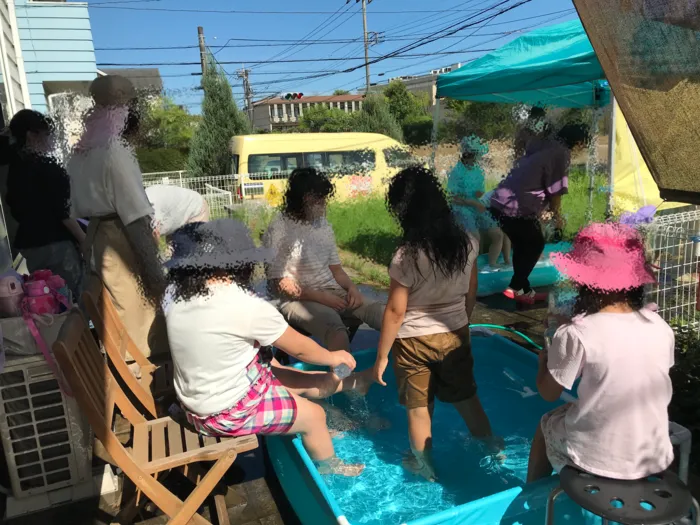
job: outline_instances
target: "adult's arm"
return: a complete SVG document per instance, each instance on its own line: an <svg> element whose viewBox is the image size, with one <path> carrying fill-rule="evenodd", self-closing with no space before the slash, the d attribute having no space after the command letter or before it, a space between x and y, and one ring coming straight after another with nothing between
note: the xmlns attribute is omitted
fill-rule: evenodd
<svg viewBox="0 0 700 525"><path fill-rule="evenodd" d="M151 220L150 216L144 216L125 226L127 238L134 253L136 265L135 271L136 277L143 289L145 297L155 306L159 306L161 302L166 286L166 276L159 255L158 248L151 225Z"/></svg>
<svg viewBox="0 0 700 525"><path fill-rule="evenodd" d="M77 220L68 218L62 221L64 225L73 236L80 247L82 248L85 242L86 234L80 226Z"/></svg>

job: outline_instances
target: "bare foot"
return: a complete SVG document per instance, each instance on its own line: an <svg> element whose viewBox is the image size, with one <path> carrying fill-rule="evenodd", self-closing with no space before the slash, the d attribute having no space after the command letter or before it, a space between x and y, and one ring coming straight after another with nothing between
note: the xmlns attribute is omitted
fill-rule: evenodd
<svg viewBox="0 0 700 525"><path fill-rule="evenodd" d="M391 428L391 423L388 419L378 416L374 415L370 415L369 419L367 420L366 427L369 431L376 432L387 429Z"/></svg>
<svg viewBox="0 0 700 525"><path fill-rule="evenodd" d="M422 477L430 482L437 482L437 477L433 467L428 464L428 462L417 458L413 452L409 451L403 454L402 465L405 469L414 474Z"/></svg>
<svg viewBox="0 0 700 525"><path fill-rule="evenodd" d="M335 456L330 459L316 462L317 468L320 474L325 475L333 474L336 475L341 475L347 477L357 477L364 471L365 465L363 464L351 464L343 462L342 460Z"/></svg>
<svg viewBox="0 0 700 525"><path fill-rule="evenodd" d="M373 383L373 370L374 369L370 368L360 372L353 374L344 381L351 381L351 390L363 396L367 395L368 392Z"/></svg>

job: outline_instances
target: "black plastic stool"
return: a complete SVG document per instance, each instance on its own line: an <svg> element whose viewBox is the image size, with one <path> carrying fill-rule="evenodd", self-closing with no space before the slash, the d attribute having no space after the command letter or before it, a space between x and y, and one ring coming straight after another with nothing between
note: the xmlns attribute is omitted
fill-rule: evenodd
<svg viewBox="0 0 700 525"><path fill-rule="evenodd" d="M694 520L697 525L700 508L697 502L692 496L687 486L673 473L669 471L637 480L617 480L596 476L568 466L560 471L560 485L551 492L547 501L546 516L546 525L554 525L554 502L563 491L573 501L584 509L603 519L603 524L615 522L625 525L667 525L686 517L692 508L694 512Z"/></svg>

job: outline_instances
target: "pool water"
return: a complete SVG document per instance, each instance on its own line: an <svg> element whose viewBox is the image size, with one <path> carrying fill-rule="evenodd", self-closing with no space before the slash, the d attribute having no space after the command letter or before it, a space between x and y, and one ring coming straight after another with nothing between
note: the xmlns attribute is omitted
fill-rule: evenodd
<svg viewBox="0 0 700 525"><path fill-rule="evenodd" d="M535 379L536 367L530 357L490 351L486 338L473 337L473 349L478 392L494 431L505 439L505 460L501 463L486 455L476 442L470 438L466 425L452 406L436 402L433 425L434 457L439 483L431 483L403 469L402 458L409 449L406 412L398 403L396 384L390 369L385 375L387 387L374 385L365 399L341 393L333 398L329 426L345 431L333 438L337 453L344 461L365 463L366 469L357 479L338 476L324 476L324 482L351 524L401 524L512 488L524 485L530 444L541 415L557 405L542 400L536 392ZM374 354L358 356L358 370L373 365ZM340 424L332 413L339 411L346 415L356 427L345 421Z"/></svg>

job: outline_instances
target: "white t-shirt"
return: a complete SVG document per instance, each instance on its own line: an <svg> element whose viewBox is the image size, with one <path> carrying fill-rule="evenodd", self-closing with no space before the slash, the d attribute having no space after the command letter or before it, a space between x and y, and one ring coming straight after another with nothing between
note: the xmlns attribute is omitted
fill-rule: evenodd
<svg viewBox="0 0 700 525"><path fill-rule="evenodd" d="M398 332L398 338L416 337L454 331L466 326L469 321L466 311L466 296L469 290L471 272L479 251L479 245L475 238L469 236L472 248L469 254L467 266L461 271L447 278L440 272L433 271L427 256L421 251L418 262L419 268L417 272L414 262L404 257L403 249L399 249L395 254L389 269L390 277L409 289L408 302L404 320Z"/></svg>
<svg viewBox="0 0 700 525"><path fill-rule="evenodd" d="M570 389L577 378L582 377L578 389L578 399L561 420L561 428L556 429L566 443L570 459L579 467L593 474L618 479L636 479L666 470L673 460L673 451L669 435L668 407L673 392L669 372L674 362L674 335L672 329L655 313L647 309L633 313L601 313L575 318L573 322L559 328L555 334L548 355L548 369L555 380L566 389Z"/></svg>
<svg viewBox="0 0 700 525"><path fill-rule="evenodd" d="M212 415L232 407L246 395L250 386L246 378L246 368L256 357L259 346L269 346L282 336L288 325L280 313L271 305L234 284L217 284L210 287L210 294L186 300L173 300L173 289L168 290L163 304L174 367L174 387L180 401L192 412L201 416Z"/></svg>
<svg viewBox="0 0 700 525"><path fill-rule="evenodd" d="M202 213L205 203L204 197L195 191L172 185L156 185L146 188L146 194L155 211L155 219L160 235L167 236Z"/></svg>
<svg viewBox="0 0 700 525"><path fill-rule="evenodd" d="M124 225L128 225L143 217L153 215L153 211L143 186L142 174L132 149L121 140L114 139L104 146L91 148L86 151L77 151L69 160L67 170L71 180L72 215L77 218L88 217L102 217L115 214L119 216Z"/></svg>
<svg viewBox="0 0 700 525"><path fill-rule="evenodd" d="M291 220L280 214L273 220L264 236L263 241L264 246L275 251L275 258L268 270L267 279L293 278L303 287L318 290L341 290L330 269L330 265L340 265L334 233L327 220L323 218L311 224Z"/></svg>

